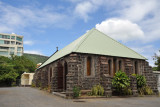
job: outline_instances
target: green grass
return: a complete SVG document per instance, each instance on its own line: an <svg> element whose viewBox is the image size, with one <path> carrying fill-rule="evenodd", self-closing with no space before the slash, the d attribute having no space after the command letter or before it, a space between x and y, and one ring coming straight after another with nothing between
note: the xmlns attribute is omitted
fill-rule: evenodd
<svg viewBox="0 0 160 107"><path fill-rule="evenodd" d="M41 55L33 54L23 53L23 56L27 57L29 59L35 63L35 64L42 63L48 59L50 57Z"/></svg>

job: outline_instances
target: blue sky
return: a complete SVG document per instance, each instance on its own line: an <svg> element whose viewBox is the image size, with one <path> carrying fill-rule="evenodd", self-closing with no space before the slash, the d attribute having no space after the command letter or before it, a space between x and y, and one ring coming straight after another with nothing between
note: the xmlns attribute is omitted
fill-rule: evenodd
<svg viewBox="0 0 160 107"><path fill-rule="evenodd" d="M159 10L160 8L160 4L159 0L0 0L0 33L14 33L24 36L24 52L29 53L41 54L44 55L49 56L56 51L57 45L61 49L82 35L88 30L95 28L106 34L139 53L146 57L152 66L154 65L154 61L151 59L154 53L160 54L158 51L160 48L160 14Z"/></svg>

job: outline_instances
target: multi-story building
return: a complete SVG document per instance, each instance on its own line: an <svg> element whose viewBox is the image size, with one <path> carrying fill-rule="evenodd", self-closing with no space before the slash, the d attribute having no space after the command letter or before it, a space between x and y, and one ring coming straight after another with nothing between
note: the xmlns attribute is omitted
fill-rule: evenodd
<svg viewBox="0 0 160 107"><path fill-rule="evenodd" d="M22 36L15 34L11 33L13 34L8 34L0 33L0 55L3 56L10 57L11 55L15 55L19 56L23 55L23 36Z"/></svg>

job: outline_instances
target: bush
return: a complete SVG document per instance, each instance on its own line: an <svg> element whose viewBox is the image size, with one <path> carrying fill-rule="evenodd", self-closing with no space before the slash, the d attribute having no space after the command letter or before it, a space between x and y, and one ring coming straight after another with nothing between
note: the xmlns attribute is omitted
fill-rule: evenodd
<svg viewBox="0 0 160 107"><path fill-rule="evenodd" d="M115 87L117 92L120 94L122 94L124 90L125 89L130 86L130 81L129 77L124 73L126 72L119 71L117 72L116 72L114 77L112 81L113 88L114 87Z"/></svg>
<svg viewBox="0 0 160 107"><path fill-rule="evenodd" d="M100 85L96 85L92 87L91 91L91 95L99 96L103 96L104 94L104 88Z"/></svg>
<svg viewBox="0 0 160 107"><path fill-rule="evenodd" d="M124 95L132 95L132 90L129 88L125 88L124 91Z"/></svg>
<svg viewBox="0 0 160 107"><path fill-rule="evenodd" d="M153 93L152 89L148 86L146 86L139 88L138 91L140 95L153 95Z"/></svg>
<svg viewBox="0 0 160 107"><path fill-rule="evenodd" d="M35 84L33 82L31 86L34 87L35 87Z"/></svg>
<svg viewBox="0 0 160 107"><path fill-rule="evenodd" d="M140 75L136 75L137 83L137 88L141 88L145 86L146 86L146 78L144 76Z"/></svg>
<svg viewBox="0 0 160 107"><path fill-rule="evenodd" d="M80 88L78 86L74 86L73 89L73 96L74 98L78 98L81 94Z"/></svg>

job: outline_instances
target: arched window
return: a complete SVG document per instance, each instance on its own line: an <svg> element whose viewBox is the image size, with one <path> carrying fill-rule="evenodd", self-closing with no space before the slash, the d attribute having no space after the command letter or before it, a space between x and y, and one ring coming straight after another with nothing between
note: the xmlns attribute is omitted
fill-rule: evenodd
<svg viewBox="0 0 160 107"><path fill-rule="evenodd" d="M138 74L138 63L139 62L135 61L135 74Z"/></svg>
<svg viewBox="0 0 160 107"><path fill-rule="evenodd" d="M117 63L116 65L117 60L115 58L113 61L113 76L115 75L117 68L116 70Z"/></svg>
<svg viewBox="0 0 160 107"><path fill-rule="evenodd" d="M121 70L122 68L122 63L120 59L119 64L119 68L117 69Z"/></svg>
<svg viewBox="0 0 160 107"><path fill-rule="evenodd" d="M52 72L52 68L50 68L50 81L51 83Z"/></svg>
<svg viewBox="0 0 160 107"><path fill-rule="evenodd" d="M91 57L87 57L87 76L90 76L91 74Z"/></svg>
<svg viewBox="0 0 160 107"><path fill-rule="evenodd" d="M111 60L108 60L108 72L110 76L111 74Z"/></svg>

